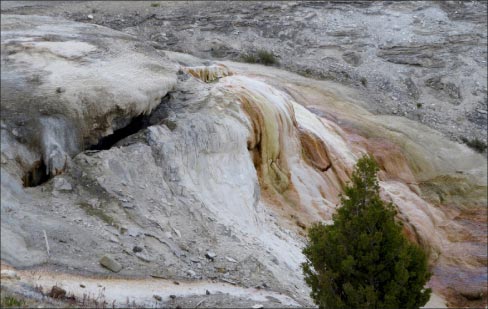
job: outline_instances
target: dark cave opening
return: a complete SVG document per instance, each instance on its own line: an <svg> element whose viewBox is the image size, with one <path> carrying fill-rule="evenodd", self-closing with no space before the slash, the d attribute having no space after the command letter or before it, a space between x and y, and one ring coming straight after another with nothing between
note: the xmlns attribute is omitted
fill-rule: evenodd
<svg viewBox="0 0 488 309"><path fill-rule="evenodd" d="M88 150L108 150L114 145L121 140L142 130L150 126L158 123L163 120L167 117L167 104L171 97L171 93L167 93L161 100L159 104L150 114L146 115L142 114L133 118L128 125L116 130L111 134L100 139L98 143L89 147Z"/></svg>
<svg viewBox="0 0 488 309"><path fill-rule="evenodd" d="M116 130L111 134L101 138L97 144L93 145L88 148L90 150L108 150L119 141L131 135L136 133L145 128L149 126L150 122L149 121L149 116L145 115L140 115L133 118L128 125Z"/></svg>
<svg viewBox="0 0 488 309"><path fill-rule="evenodd" d="M87 150L107 150L121 140L149 126L149 116L145 115L140 115L131 119L129 124L115 131L111 134L100 139L97 144L90 146ZM51 178L47 171L44 161L42 160L37 161L31 169L25 173L22 179L24 187L36 187L46 182Z"/></svg>
<svg viewBox="0 0 488 309"><path fill-rule="evenodd" d="M131 119L131 121L125 126L116 130L111 134L100 139L97 144L89 146L87 150L93 150L97 151L102 150L108 150L121 140L142 130L148 127L162 122L167 117L168 111L168 107L166 104L170 99L170 92L162 98L160 103L150 114L146 115L142 114ZM48 171L43 159L36 161L31 169L25 173L22 178L23 186L26 187L35 187L43 184L52 178Z"/></svg>
<svg viewBox="0 0 488 309"><path fill-rule="evenodd" d="M46 182L51 178L47 171L47 168L42 159L40 160L35 162L33 167L28 171L25 173L22 179L24 188L25 187L33 187L38 186Z"/></svg>

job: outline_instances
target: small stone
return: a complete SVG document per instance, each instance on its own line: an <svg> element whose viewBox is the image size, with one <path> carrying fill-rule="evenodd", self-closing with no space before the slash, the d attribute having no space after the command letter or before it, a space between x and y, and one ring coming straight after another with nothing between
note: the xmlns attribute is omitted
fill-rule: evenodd
<svg viewBox="0 0 488 309"><path fill-rule="evenodd" d="M158 295L153 295L153 299L154 298L158 301L162 301L162 297Z"/></svg>
<svg viewBox="0 0 488 309"><path fill-rule="evenodd" d="M72 186L65 178L57 177L54 180L54 189L58 191L70 191L72 190Z"/></svg>
<svg viewBox="0 0 488 309"><path fill-rule="evenodd" d="M63 93L67 90L63 87L57 87L56 89L56 93Z"/></svg>
<svg viewBox="0 0 488 309"><path fill-rule="evenodd" d="M178 229L174 228L172 228L176 235L180 238L181 238L181 233Z"/></svg>
<svg viewBox="0 0 488 309"><path fill-rule="evenodd" d="M193 270L189 269L188 271L187 269L187 274L192 277L196 276L196 274Z"/></svg>
<svg viewBox="0 0 488 309"><path fill-rule="evenodd" d="M63 289L57 286L53 286L48 296L57 299L64 298L66 295L66 290Z"/></svg>
<svg viewBox="0 0 488 309"><path fill-rule="evenodd" d="M134 246L132 250L134 253L142 252L143 250L144 249L138 246Z"/></svg>
<svg viewBox="0 0 488 309"><path fill-rule="evenodd" d="M481 114L487 114L488 113L487 110L477 109L477 112Z"/></svg>
<svg viewBox="0 0 488 309"><path fill-rule="evenodd" d="M229 262L233 263L237 263L237 260L234 259L230 257L226 256L225 259Z"/></svg>
<svg viewBox="0 0 488 309"><path fill-rule="evenodd" d="M175 299L176 297L176 295L169 295L169 296L171 299Z"/></svg>
<svg viewBox="0 0 488 309"><path fill-rule="evenodd" d="M78 285L82 288L83 288L87 287L83 284Z"/></svg>
<svg viewBox="0 0 488 309"><path fill-rule="evenodd" d="M112 258L106 255L104 255L99 261L101 265L110 270L114 272L118 272L123 269L122 268L121 264Z"/></svg>
<svg viewBox="0 0 488 309"><path fill-rule="evenodd" d="M177 281L174 281L172 282L176 285L177 285L181 284Z"/></svg>
<svg viewBox="0 0 488 309"><path fill-rule="evenodd" d="M94 16L93 18L93 15L89 14L87 17L88 19L93 20Z"/></svg>
<svg viewBox="0 0 488 309"><path fill-rule="evenodd" d="M209 290L206 290L206 295L210 295L211 294Z"/></svg>
<svg viewBox="0 0 488 309"><path fill-rule="evenodd" d="M255 304L257 305L253 305L252 308L255 309L260 309L265 307L261 304Z"/></svg>
<svg viewBox="0 0 488 309"><path fill-rule="evenodd" d="M217 255L215 255L217 254L211 251L207 251L205 255L205 257L206 257L211 260L213 261Z"/></svg>

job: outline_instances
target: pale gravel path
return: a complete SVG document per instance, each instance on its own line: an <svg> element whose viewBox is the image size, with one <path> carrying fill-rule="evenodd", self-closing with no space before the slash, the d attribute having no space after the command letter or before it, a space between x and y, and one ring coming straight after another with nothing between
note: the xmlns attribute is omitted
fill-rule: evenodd
<svg viewBox="0 0 488 309"><path fill-rule="evenodd" d="M3 273L8 269L11 273L12 268L4 266L2 268L2 282L5 286L21 283L27 284L33 287L42 287L43 291L48 291L55 285L61 287L67 291L68 295L72 294L79 300L83 299L84 294L100 303L104 301L110 306L121 307L131 304L147 307L161 307L163 303L171 303L171 294L178 298L196 296L207 296L207 290L211 295L220 294L236 297L245 298L259 304L269 302L270 298L278 300L282 307L301 307L296 301L289 297L280 293L260 289L239 287L224 283L204 281L192 282L180 282L177 286L172 280L158 279L133 279L90 277L58 272L54 272L30 270L15 270L18 280L3 277ZM433 293L428 303L423 308L447 308L446 301L440 296ZM194 304L205 308L204 299ZM161 301L155 300L154 295L161 297Z"/></svg>
<svg viewBox="0 0 488 309"><path fill-rule="evenodd" d="M280 306L300 307L299 303L287 296L280 293L261 289L240 287L221 282L213 282L204 280L188 282L180 281L176 285L174 280L147 278L136 279L116 278L111 278L96 276L83 276L67 273L33 269L31 270L14 270L18 277L18 281L2 277L2 284L15 284L22 283L34 287L41 287L44 292L49 291L55 285L64 289L68 295L73 294L77 300L82 300L84 295L101 303L105 301L109 306L124 307L134 303L138 306L151 307L172 301L172 295L176 299L195 296L220 295L227 297L243 298L248 301L252 301L258 304L269 302L270 298L279 301ZM160 296L162 300L158 303L153 295ZM4 266L2 273L7 269L12 269Z"/></svg>

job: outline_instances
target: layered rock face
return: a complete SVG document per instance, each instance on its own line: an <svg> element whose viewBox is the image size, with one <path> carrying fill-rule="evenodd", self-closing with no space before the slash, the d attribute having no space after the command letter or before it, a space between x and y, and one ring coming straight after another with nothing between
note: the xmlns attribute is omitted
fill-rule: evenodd
<svg viewBox="0 0 488 309"><path fill-rule="evenodd" d="M167 1L153 2L126 1L122 3L94 1L73 2L63 1L53 3L33 1L7 2L2 7L2 12L10 14L35 14L65 17L71 20L93 23L130 33L151 42L156 48L183 52L209 59L242 61L243 56L265 50L274 54L282 67L309 77L332 81L354 88L362 93L361 105L375 113L403 116L440 131L454 140L478 138L486 143L487 115L487 6L485 1L393 1L268 1L264 2L234 1L227 3L216 1L176 2Z"/></svg>
<svg viewBox="0 0 488 309"><path fill-rule="evenodd" d="M428 285L454 305L486 302L486 187L486 158L422 125L399 117L375 116L360 107L361 93L324 81L309 79L274 68L229 62L211 63L180 53L158 51L131 36L101 27L45 17L2 15L2 235L1 260L15 267L45 267L84 274L105 274L109 271L99 265L99 259L108 256L121 265L120 276L153 276L177 280L219 280L242 288L259 287L276 293L261 301L268 306L310 305L309 292L303 280L300 267L305 228L314 221L330 221L357 159L367 153L373 154L381 165L380 182L383 197L396 203L408 237L429 251L434 276ZM227 304L250 306L255 300L249 292L235 292L240 298L227 294ZM188 305L193 292L182 292L181 304ZM142 305L148 305L152 299L138 297ZM286 298L276 299L277 292L285 294ZM120 301L120 297L113 293L110 299Z"/></svg>

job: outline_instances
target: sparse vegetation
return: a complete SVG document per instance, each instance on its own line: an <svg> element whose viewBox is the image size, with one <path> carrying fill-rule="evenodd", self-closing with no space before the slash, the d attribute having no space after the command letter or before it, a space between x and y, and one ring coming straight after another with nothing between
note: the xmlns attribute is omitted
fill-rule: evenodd
<svg viewBox="0 0 488 309"><path fill-rule="evenodd" d="M278 64L278 61L275 55L271 52L264 50L259 50L258 53L259 62L265 65L273 65Z"/></svg>
<svg viewBox="0 0 488 309"><path fill-rule="evenodd" d="M245 54L241 56L242 61L246 62L247 63L257 63L258 61L258 59L256 55L252 54Z"/></svg>
<svg viewBox="0 0 488 309"><path fill-rule="evenodd" d="M379 187L376 175L379 169L373 157L364 157L358 161L351 179L353 183L347 187L341 199L342 206L333 217L334 221L333 225L315 224L309 230L309 242L303 252L307 259L303 266L306 283L312 288L311 297L320 308L418 308L428 302L431 290L423 288L430 277L427 264L427 257L420 247L409 242L402 232L402 226L395 221L395 209L393 204L383 202L379 195Z"/></svg>
<svg viewBox="0 0 488 309"><path fill-rule="evenodd" d="M152 4L151 2L151 7L160 7L160 3L158 2L153 2Z"/></svg>
<svg viewBox="0 0 488 309"><path fill-rule="evenodd" d="M241 56L242 61L246 62L247 63L258 63L263 64L268 66L280 64L275 54L269 51L263 50L259 50L255 53L251 53L245 54Z"/></svg>
<svg viewBox="0 0 488 309"><path fill-rule="evenodd" d="M12 308L25 307L25 301L22 300L10 295L9 295L1 298L1 303L0 307L3 308Z"/></svg>
<svg viewBox="0 0 488 309"><path fill-rule="evenodd" d="M473 139L470 139L463 137L461 139L463 143L467 144L466 145L480 153L483 153L487 148L488 147L486 143L482 141L477 138Z"/></svg>
<svg viewBox="0 0 488 309"><path fill-rule="evenodd" d="M423 104L422 103L418 103L416 104L417 108L422 108Z"/></svg>

